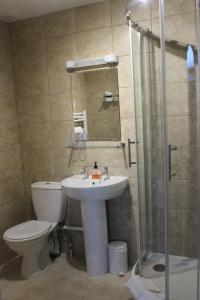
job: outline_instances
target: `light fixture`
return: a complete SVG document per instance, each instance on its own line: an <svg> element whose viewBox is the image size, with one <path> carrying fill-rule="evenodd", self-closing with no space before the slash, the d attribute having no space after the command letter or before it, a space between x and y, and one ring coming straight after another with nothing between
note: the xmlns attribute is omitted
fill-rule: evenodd
<svg viewBox="0 0 200 300"><path fill-rule="evenodd" d="M111 54L113 55L107 55L103 57L95 57L97 58L79 60L69 61L66 62L66 66L67 72L71 73L74 72L78 71L94 69L98 68L109 67L114 67L118 65L119 61L119 60L118 56Z"/></svg>

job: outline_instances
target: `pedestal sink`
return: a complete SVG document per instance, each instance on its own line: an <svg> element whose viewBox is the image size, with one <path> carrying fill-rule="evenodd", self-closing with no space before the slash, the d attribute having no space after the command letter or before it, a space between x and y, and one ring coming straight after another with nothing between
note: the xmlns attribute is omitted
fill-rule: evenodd
<svg viewBox="0 0 200 300"><path fill-rule="evenodd" d="M128 183L128 178L124 177L112 176L104 180L93 180L89 178L82 178L82 176L77 175L63 180L61 183L65 193L68 197L81 202L81 208L85 245L86 257L87 271L90 276L99 276L105 274L108 270L108 245L107 222L105 201L118 197L122 194Z"/></svg>

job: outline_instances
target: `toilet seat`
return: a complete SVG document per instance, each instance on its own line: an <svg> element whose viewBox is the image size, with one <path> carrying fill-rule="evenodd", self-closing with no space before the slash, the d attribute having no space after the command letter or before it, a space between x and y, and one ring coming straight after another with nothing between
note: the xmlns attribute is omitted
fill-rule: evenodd
<svg viewBox="0 0 200 300"><path fill-rule="evenodd" d="M52 228L52 224L49 222L39 221L35 220L31 220L17 225L10 228L6 230L3 236L4 239L9 241L19 241L17 242L35 239L40 237L44 235L44 234L48 234L51 230Z"/></svg>

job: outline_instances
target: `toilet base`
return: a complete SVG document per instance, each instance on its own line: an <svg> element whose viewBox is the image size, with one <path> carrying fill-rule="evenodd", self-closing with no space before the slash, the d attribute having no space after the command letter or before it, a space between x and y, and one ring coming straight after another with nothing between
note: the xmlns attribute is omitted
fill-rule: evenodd
<svg viewBox="0 0 200 300"><path fill-rule="evenodd" d="M49 269L52 264L49 253L49 248L48 244L46 244L42 251L39 252L29 253L29 255L25 255L22 257L21 276L24 279L26 279L38 276L39 275Z"/></svg>

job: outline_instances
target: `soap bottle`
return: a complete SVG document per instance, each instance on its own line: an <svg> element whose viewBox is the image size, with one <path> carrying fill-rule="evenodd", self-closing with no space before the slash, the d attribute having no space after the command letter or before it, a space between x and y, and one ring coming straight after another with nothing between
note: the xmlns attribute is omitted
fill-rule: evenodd
<svg viewBox="0 0 200 300"><path fill-rule="evenodd" d="M102 178L102 175L100 170L98 169L97 162L95 162L94 165L94 167L91 174L92 179L97 179L98 180Z"/></svg>

